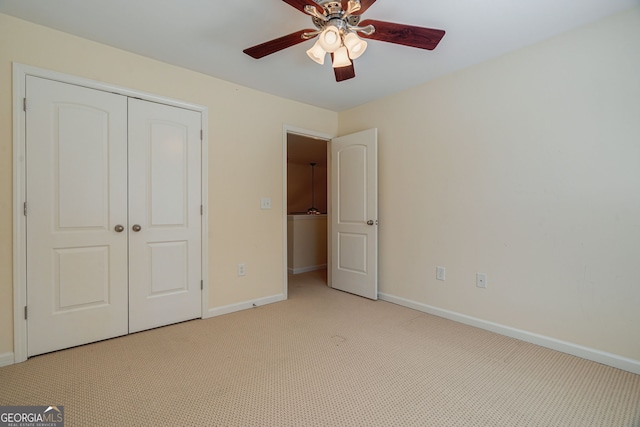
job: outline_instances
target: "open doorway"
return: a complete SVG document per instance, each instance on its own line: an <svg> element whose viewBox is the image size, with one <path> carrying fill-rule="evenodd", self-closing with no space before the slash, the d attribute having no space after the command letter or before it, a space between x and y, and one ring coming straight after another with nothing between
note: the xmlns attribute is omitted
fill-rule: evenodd
<svg viewBox="0 0 640 427"><path fill-rule="evenodd" d="M327 169L325 181L327 185L326 233L316 233L327 238L327 245L317 245L326 249L326 268L319 262L312 263L307 266L306 272L320 271L313 268L323 268L326 273L326 284L331 287L375 300L378 296L378 244L377 129L370 129L338 137L291 128L285 125L283 135L283 153L284 157L283 178L283 210L284 230L283 235L284 251L287 255L283 258L285 283L284 294L288 298L288 268L289 254L296 254L295 247L288 251L294 231L288 232L289 218L297 215L288 216L288 168L289 161L288 142L291 135L301 136L312 141L321 140L326 149ZM311 170L312 163L319 163L315 159L306 157L297 161ZM298 217L311 217L299 207L293 207L291 213L301 212ZM307 196L310 204L306 209L317 208L315 198ZM308 241L301 246L310 246ZM308 177L314 176L308 172Z"/></svg>
<svg viewBox="0 0 640 427"><path fill-rule="evenodd" d="M326 272L329 257L327 240L328 236L328 150L329 138L322 137L287 131L286 136L286 194L287 274L295 276L300 274L316 272L326 279Z"/></svg>

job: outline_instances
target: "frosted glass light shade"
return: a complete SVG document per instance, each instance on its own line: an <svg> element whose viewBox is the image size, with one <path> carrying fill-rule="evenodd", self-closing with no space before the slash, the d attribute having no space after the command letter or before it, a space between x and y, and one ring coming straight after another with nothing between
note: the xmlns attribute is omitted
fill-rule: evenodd
<svg viewBox="0 0 640 427"><path fill-rule="evenodd" d="M335 68L345 67L351 65L351 62L349 58L348 52L346 47L343 46L334 52L333 62L332 66Z"/></svg>
<svg viewBox="0 0 640 427"><path fill-rule="evenodd" d="M344 39L344 44L348 50L349 56L351 59L355 59L359 57L363 54L367 47L367 43L363 40L358 37L355 33L349 33Z"/></svg>
<svg viewBox="0 0 640 427"><path fill-rule="evenodd" d="M323 65L326 54L326 52L322 47L320 44L319 39L306 53L312 60L321 65Z"/></svg>
<svg viewBox="0 0 640 427"><path fill-rule="evenodd" d="M342 43L340 32L336 26L330 25L324 29L324 31L320 34L318 42L319 42L321 47L327 52L332 53L339 49Z"/></svg>

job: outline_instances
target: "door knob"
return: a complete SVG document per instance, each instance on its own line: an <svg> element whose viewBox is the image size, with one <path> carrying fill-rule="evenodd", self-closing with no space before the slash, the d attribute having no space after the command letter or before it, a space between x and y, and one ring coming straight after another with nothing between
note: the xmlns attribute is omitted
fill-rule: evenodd
<svg viewBox="0 0 640 427"><path fill-rule="evenodd" d="M134 225L133 225L132 229L134 232L138 232L140 231L142 227L140 225L136 224Z"/></svg>
<svg viewBox="0 0 640 427"><path fill-rule="evenodd" d="M121 225L119 224L115 226L114 230L119 233L123 231L124 231L124 227Z"/></svg>
<svg viewBox="0 0 640 427"><path fill-rule="evenodd" d="M374 221L373 220L369 220L368 222L367 220L367 225L374 225Z"/></svg>

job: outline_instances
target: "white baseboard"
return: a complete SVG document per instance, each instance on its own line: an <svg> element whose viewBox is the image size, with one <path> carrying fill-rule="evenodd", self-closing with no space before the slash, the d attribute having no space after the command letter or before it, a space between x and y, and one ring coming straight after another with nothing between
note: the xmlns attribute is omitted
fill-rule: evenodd
<svg viewBox="0 0 640 427"><path fill-rule="evenodd" d="M325 269L327 268L327 264L312 266L311 266L299 268L288 268L288 273L291 274L299 274L313 271Z"/></svg>
<svg viewBox="0 0 640 427"><path fill-rule="evenodd" d="M220 307L216 307L209 309L203 318L209 318L222 315L231 313L264 305L279 302L286 300L286 296L284 294L276 295L255 300L247 301L229 305Z"/></svg>
<svg viewBox="0 0 640 427"><path fill-rule="evenodd" d="M0 367L8 366L14 364L14 353L12 352L8 352L6 353L0 354Z"/></svg>
<svg viewBox="0 0 640 427"><path fill-rule="evenodd" d="M435 307L387 294L379 293L379 299L430 314L489 331L558 351L606 365L640 375L640 361L582 346L568 342L514 328Z"/></svg>

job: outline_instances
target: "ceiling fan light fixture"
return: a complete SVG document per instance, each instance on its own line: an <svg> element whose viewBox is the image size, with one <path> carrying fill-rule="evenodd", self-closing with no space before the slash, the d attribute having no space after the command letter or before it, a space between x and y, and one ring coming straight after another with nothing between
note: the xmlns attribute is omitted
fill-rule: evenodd
<svg viewBox="0 0 640 427"><path fill-rule="evenodd" d="M434 50L446 33L442 30L370 19L362 20L362 16L377 0L282 0L286 3L310 16L315 29L304 29L243 50L249 56L258 59L317 37L317 41L312 48L305 52L316 63L323 65L327 53L330 53L336 81L341 82L355 77L355 70L352 62L364 54L368 44L363 38L428 50Z"/></svg>
<svg viewBox="0 0 640 427"><path fill-rule="evenodd" d="M340 31L335 25L331 25L326 27L320 35L318 41L323 49L327 52L332 53L339 49L342 44L342 41Z"/></svg>
<svg viewBox="0 0 640 427"><path fill-rule="evenodd" d="M321 47L320 43L318 39L311 49L307 50L307 54L312 60L321 65L323 65L326 54L326 51Z"/></svg>
<svg viewBox="0 0 640 427"><path fill-rule="evenodd" d="M342 46L337 50L333 54L333 65L332 63L333 68L337 68L350 66L352 64L349 58L348 52L346 47Z"/></svg>
<svg viewBox="0 0 640 427"><path fill-rule="evenodd" d="M344 44L348 50L349 56L352 60L357 58L361 56L367 48L367 43L363 40L358 37L355 33L350 33L345 36L344 40Z"/></svg>

